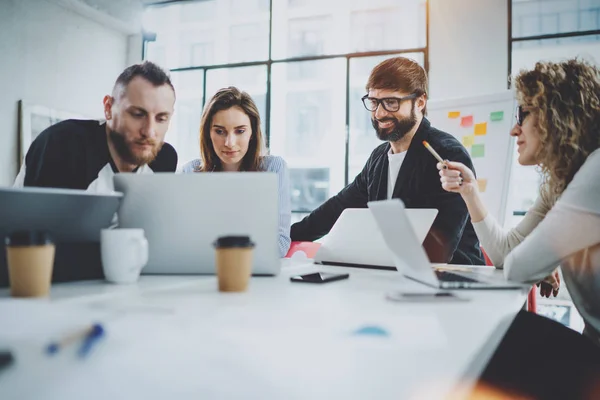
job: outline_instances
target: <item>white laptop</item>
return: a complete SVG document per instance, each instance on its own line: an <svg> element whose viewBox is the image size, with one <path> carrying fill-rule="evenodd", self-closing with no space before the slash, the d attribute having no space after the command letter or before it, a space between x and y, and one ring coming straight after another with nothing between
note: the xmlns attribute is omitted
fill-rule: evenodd
<svg viewBox="0 0 600 400"><path fill-rule="evenodd" d="M477 273L439 270L432 267L424 250L413 230L409 228L409 220L403 203L398 199L369 202L368 205L383 235L385 242L393 255L394 261L398 271L408 278L432 287L444 289L503 289L526 288L531 286L487 277Z"/></svg>
<svg viewBox="0 0 600 400"><path fill-rule="evenodd" d="M174 174L170 173L140 174L117 174L114 178L115 189L125 194L118 212L119 226L123 228L143 228L149 243L149 260L142 272L146 274L215 274L215 250L212 243L220 236L233 235L248 235L255 244L253 255L253 275L275 275L279 273L280 265L278 246L278 182L276 174L265 172L228 172L217 173Z"/></svg>
<svg viewBox="0 0 600 400"><path fill-rule="evenodd" d="M322 243L315 256L314 261L319 264L326 264L396 269L392 254L386 245L383 237L370 210L366 208L357 209L351 208L343 211L328 234L323 238ZM409 222L409 227L414 230L419 242L423 242L438 212L436 209L406 209Z"/></svg>

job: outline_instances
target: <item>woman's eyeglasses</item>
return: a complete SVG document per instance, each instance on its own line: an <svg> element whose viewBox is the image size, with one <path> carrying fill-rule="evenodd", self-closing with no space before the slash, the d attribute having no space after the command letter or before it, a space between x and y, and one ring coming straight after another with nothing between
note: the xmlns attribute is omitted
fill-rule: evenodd
<svg viewBox="0 0 600 400"><path fill-rule="evenodd" d="M530 111L526 111L524 110L522 105L518 105L516 111L516 121L517 125L522 126L523 123L525 118L531 113Z"/></svg>

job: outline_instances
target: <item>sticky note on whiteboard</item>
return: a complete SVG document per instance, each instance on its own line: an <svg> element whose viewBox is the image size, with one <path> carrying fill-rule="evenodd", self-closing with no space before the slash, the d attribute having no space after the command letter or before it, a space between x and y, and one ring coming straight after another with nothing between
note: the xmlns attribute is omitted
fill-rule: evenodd
<svg viewBox="0 0 600 400"><path fill-rule="evenodd" d="M469 127L473 125L473 117L472 115L470 116L465 116L461 118L461 126L464 127Z"/></svg>
<svg viewBox="0 0 600 400"><path fill-rule="evenodd" d="M479 178L481 179L477 179L477 180L479 191L480 192L482 193L486 191L487 185L487 179L483 178Z"/></svg>
<svg viewBox="0 0 600 400"><path fill-rule="evenodd" d="M448 114L448 118L453 119L455 119L459 117L460 115L460 111L449 111Z"/></svg>
<svg viewBox="0 0 600 400"><path fill-rule="evenodd" d="M475 124L474 133L476 135L486 135L487 133L487 123L485 122L481 123L479 123Z"/></svg>
<svg viewBox="0 0 600 400"><path fill-rule="evenodd" d="M473 158L477 158L484 157L485 155L485 148L484 144L474 144L471 148L471 155Z"/></svg>
<svg viewBox="0 0 600 400"><path fill-rule="evenodd" d="M503 120L504 116L504 112L502 111L496 111L490 113L490 120L493 121L499 121Z"/></svg>
<svg viewBox="0 0 600 400"><path fill-rule="evenodd" d="M462 143L464 147L471 147L474 143L474 139L475 139L473 135L467 135L462 137Z"/></svg>

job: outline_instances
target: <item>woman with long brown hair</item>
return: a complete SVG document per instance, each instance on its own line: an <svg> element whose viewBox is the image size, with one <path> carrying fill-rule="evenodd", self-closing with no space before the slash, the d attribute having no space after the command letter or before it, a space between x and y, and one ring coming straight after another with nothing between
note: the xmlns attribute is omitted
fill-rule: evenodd
<svg viewBox="0 0 600 400"><path fill-rule="evenodd" d="M234 87L220 89L208 102L201 117L200 136L200 152L201 158L190 161L182 169L184 173L201 172L218 172L259 171L272 172L278 174L279 190L279 241L278 245L281 257L285 256L291 243L290 236L291 212L289 176L286 163L281 157L264 154L264 142L260 124L260 117L258 109L250 95Z"/></svg>
<svg viewBox="0 0 600 400"><path fill-rule="evenodd" d="M524 393L538 398L585 398L586 386L600 377L600 72L597 67L585 61L574 59L561 62L538 62L533 70L523 71L514 80L518 100L517 121L510 134L517 139L519 164L539 166L543 176L540 196L517 227L506 233L487 211L479 195L477 182L472 172L462 164L449 161L437 164L444 190L460 193L466 203L479 239L496 266L503 267L506 279L531 283L541 280L560 265L567 288L577 309L585 321L584 337L564 327L529 313L519 314L484 374L484 378L493 383L519 382L530 389ZM525 358L535 363L528 368L517 367L510 356L513 352L526 365ZM558 370L562 374L553 382L553 376ZM566 366L561 368L556 361Z"/></svg>

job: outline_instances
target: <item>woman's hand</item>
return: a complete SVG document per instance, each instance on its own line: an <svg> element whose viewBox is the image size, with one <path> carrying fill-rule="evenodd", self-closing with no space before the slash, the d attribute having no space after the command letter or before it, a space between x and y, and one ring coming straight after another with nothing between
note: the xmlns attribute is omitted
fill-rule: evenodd
<svg viewBox="0 0 600 400"><path fill-rule="evenodd" d="M555 298L557 296L560 286L560 279L558 269L553 272L553 273L537 284L540 288L540 295L543 297L549 298L552 294Z"/></svg>
<svg viewBox="0 0 600 400"><path fill-rule="evenodd" d="M444 163L437 163L437 167L439 171L441 184L443 189L449 192L459 193L463 196L478 192L478 184L473 172L462 163L449 161L445 161Z"/></svg>

